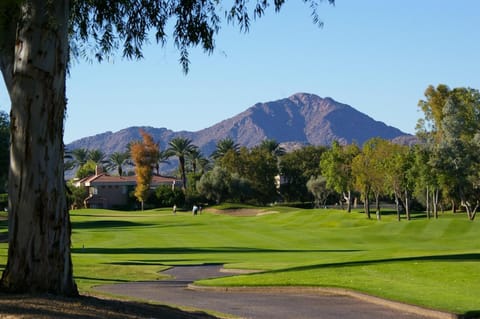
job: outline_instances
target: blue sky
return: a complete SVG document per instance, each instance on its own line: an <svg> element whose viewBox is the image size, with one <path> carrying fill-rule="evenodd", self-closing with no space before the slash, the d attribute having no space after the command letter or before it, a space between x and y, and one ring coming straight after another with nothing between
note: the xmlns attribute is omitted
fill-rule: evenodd
<svg viewBox="0 0 480 319"><path fill-rule="evenodd" d="M190 73L185 76L178 62L178 53L170 42L164 47L153 44L146 48L144 61L125 61L120 57L103 64L82 62L75 65L67 82L68 108L65 129L65 142L107 131L116 131L131 126L144 126L164 127L174 130L200 130L239 113L258 102L265 102L283 98L298 92L312 93L348 104L376 119L413 134L417 119L423 116L418 111L417 104L427 86L443 83L451 87L466 86L480 89L480 1L472 0L416 0L396 1L374 0L337 0L335 7L324 2L318 9L324 25L321 29L312 23L309 7L298 1L287 2L279 14L269 11L265 17L253 23L247 35L228 25L221 30L216 41L216 51L210 56L197 49L192 49ZM8 94L2 84L0 88L0 110L9 110Z"/></svg>

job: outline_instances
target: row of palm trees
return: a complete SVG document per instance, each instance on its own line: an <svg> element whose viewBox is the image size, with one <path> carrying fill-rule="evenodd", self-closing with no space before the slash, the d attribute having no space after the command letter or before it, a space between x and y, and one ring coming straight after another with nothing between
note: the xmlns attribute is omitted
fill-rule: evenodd
<svg viewBox="0 0 480 319"><path fill-rule="evenodd" d="M158 175L160 164L167 163L172 156L178 158L178 168L183 184L186 185L186 174L187 170L195 173L203 173L211 168L211 161L203 155L200 149L192 143L192 140L184 137L175 137L168 144L168 148L159 152L155 168ZM128 143L126 152L114 152L108 156L100 150L89 150L82 148L73 150L66 155L66 170L82 167L89 161L102 165L109 171L116 171L120 177L124 174L123 166L132 166L133 164L130 158L130 147L131 143ZM228 137L217 142L216 147L210 157L214 161L221 159L229 152L239 153L240 147L232 138ZM274 140L266 139L260 145L276 156L282 156L286 151Z"/></svg>

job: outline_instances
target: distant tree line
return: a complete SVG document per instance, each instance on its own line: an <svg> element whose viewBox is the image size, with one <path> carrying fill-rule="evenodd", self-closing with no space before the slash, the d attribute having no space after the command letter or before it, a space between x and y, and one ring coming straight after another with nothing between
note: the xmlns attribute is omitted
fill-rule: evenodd
<svg viewBox="0 0 480 319"><path fill-rule="evenodd" d="M77 168L77 178L93 174L96 165L103 164L106 170L122 175L126 165L135 165L137 173L142 157L148 157L148 174L159 173L159 165L173 157L178 160L178 170L175 174L183 183L183 197L187 204L195 202L218 203L228 201L263 205L278 202L312 203L316 207L336 203L350 212L354 202L361 201L367 218L371 218L372 204L377 218L381 219L381 201L387 201L395 205L398 219L411 219L412 206L425 210L428 218L437 218L440 210L465 210L469 219L473 220L480 205L480 95L478 90L467 88L451 89L445 85L429 86L425 92L425 99L418 103L425 116L417 122L418 143L413 146L404 146L378 138L372 138L361 146L355 144L345 145L335 142L329 147L308 145L288 152L276 141L268 139L251 148L241 147L232 139L228 137L217 142L215 149L209 157L205 157L189 138L178 137L168 142L168 148L162 151L144 131L142 136L154 144L154 155L143 155L132 160L139 142L131 143L125 153L113 153L108 157L100 151L80 149L71 151L70 165ZM153 201L158 205L172 205L174 196L179 196L161 189L141 199Z"/></svg>

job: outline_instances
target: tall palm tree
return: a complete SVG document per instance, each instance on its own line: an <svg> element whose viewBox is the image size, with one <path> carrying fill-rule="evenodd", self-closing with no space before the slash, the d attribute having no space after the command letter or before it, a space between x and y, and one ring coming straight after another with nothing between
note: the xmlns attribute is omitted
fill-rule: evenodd
<svg viewBox="0 0 480 319"><path fill-rule="evenodd" d="M158 152L158 156L156 160L155 167L157 175L159 175L160 164L167 163L169 163L168 159L169 157L167 150L163 150L165 151L160 151Z"/></svg>
<svg viewBox="0 0 480 319"><path fill-rule="evenodd" d="M230 151L235 151L233 152L238 153L240 148L238 144L234 142L234 140L229 137L226 138L221 140L217 142L215 151L211 154L211 158L215 160L221 159L226 153Z"/></svg>
<svg viewBox="0 0 480 319"><path fill-rule="evenodd" d="M107 160L107 164L106 166L107 170L117 170L119 176L123 176L123 165L127 164L128 160L129 160L130 156L128 152L115 152L111 154Z"/></svg>
<svg viewBox="0 0 480 319"><path fill-rule="evenodd" d="M205 158L199 148L195 146L192 150L188 155L187 158L193 172L195 174L198 168L201 166L205 167L209 160ZM204 162L207 161L207 163Z"/></svg>
<svg viewBox="0 0 480 319"><path fill-rule="evenodd" d="M197 167L199 171L202 175L206 172L212 168L212 167L211 163L209 159L205 157L203 157L197 160Z"/></svg>
<svg viewBox="0 0 480 319"><path fill-rule="evenodd" d="M166 151L169 157L172 156L176 156L179 161L179 168L182 180L183 185L183 189L186 189L186 182L187 184L185 169L185 159L192 151L195 147L190 139L182 137L176 137L169 142L169 146Z"/></svg>

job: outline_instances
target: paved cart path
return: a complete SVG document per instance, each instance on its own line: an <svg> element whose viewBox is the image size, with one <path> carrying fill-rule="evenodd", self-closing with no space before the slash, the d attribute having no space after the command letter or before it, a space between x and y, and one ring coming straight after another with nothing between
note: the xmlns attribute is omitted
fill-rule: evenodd
<svg viewBox="0 0 480 319"><path fill-rule="evenodd" d="M172 305L193 307L205 310L211 310L244 318L267 319L339 319L363 319L379 318L386 319L408 319L431 318L431 313L416 313L408 312L404 309L395 309L386 305L368 302L350 296L297 291L285 292L278 292L271 290L262 292L253 290L245 291L237 291L233 290L225 291L188 289L188 285L195 280L232 275L233 274L221 272L222 265L207 265L205 266L188 266L174 267L165 271L173 279L151 282L140 282L98 286L94 288L99 291L157 302ZM440 312L437 317L443 317Z"/></svg>

